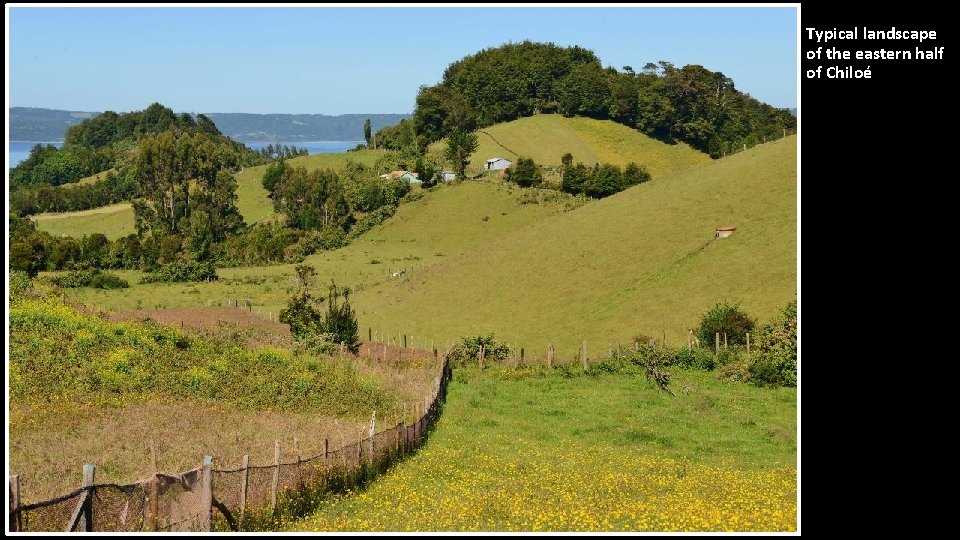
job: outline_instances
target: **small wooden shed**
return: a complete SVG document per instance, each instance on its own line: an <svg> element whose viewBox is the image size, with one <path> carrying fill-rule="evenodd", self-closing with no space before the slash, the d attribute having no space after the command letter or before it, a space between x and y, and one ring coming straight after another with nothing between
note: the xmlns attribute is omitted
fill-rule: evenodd
<svg viewBox="0 0 960 540"><path fill-rule="evenodd" d="M725 238L731 236L736 230L736 226L724 226L722 227L718 227L715 232L715 238Z"/></svg>

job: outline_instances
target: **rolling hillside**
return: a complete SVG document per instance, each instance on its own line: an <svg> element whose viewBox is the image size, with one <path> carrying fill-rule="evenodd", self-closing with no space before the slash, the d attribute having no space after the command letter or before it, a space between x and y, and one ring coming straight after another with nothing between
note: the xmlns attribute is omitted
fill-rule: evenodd
<svg viewBox="0 0 960 540"><path fill-rule="evenodd" d="M651 138L625 126L613 122L580 117L569 118L559 115L545 114L523 118L513 121L484 128L479 133L479 149L472 157L470 165L475 172L481 169L486 159L497 156L514 161L518 155L532 158L540 165L559 166L562 154L570 151L575 161L591 165L598 162L608 162L622 166L632 161L646 166L655 179L692 166L710 161L710 157L684 144L669 145ZM445 142L441 141L433 144L431 150L442 151Z"/></svg>
<svg viewBox="0 0 960 540"><path fill-rule="evenodd" d="M606 350L608 343L625 342L638 333L660 336L663 331L671 342L685 342L687 330L694 327L701 313L720 300L738 301L753 316L766 320L796 295L797 216L796 137L792 136L720 160L645 184L568 213L548 218L471 249L417 275L360 292L355 302L362 326L427 335L445 341L459 336L493 332L501 339L536 352L553 342L561 356L573 356L581 340L588 341L588 351ZM713 240L715 227L734 224L739 230L729 239Z"/></svg>
<svg viewBox="0 0 960 540"><path fill-rule="evenodd" d="M92 209L74 212L58 213L45 213L30 217L36 224L38 230L49 232L52 236L71 236L77 238L95 233L102 233L111 240L125 236L135 232L134 215L133 208L130 203L120 203Z"/></svg>

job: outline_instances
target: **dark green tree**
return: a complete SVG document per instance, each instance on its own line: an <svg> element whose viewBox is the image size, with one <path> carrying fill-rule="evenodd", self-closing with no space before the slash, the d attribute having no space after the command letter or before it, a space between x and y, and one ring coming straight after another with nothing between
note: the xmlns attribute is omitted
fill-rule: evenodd
<svg viewBox="0 0 960 540"><path fill-rule="evenodd" d="M543 180L543 175L539 168L531 158L524 158L520 157L514 165L507 169L506 179L517 184L519 187L526 187L537 186L541 184Z"/></svg>
<svg viewBox="0 0 960 540"><path fill-rule="evenodd" d="M741 310L738 304L718 303L701 317L701 321L697 331L697 336L703 346L713 346L718 333L722 344L726 333L728 344L740 345L745 343L747 333L752 331L755 325L754 320Z"/></svg>
<svg viewBox="0 0 960 540"><path fill-rule="evenodd" d="M364 123L363 129L364 131L364 137L366 142L368 146L370 145L372 132L371 119L367 118Z"/></svg>
<svg viewBox="0 0 960 540"><path fill-rule="evenodd" d="M465 171L471 156L478 149L479 141L477 134L475 133L456 130L449 135L444 156L447 161L451 164L458 179L466 179Z"/></svg>

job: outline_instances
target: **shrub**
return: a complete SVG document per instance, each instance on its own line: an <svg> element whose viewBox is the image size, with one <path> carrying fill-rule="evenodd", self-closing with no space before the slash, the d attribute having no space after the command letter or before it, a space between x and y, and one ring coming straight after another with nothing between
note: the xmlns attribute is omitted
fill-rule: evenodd
<svg viewBox="0 0 960 540"><path fill-rule="evenodd" d="M25 271L14 270L9 273L9 280L8 284L10 301L12 302L18 299L25 297L30 288L30 279Z"/></svg>
<svg viewBox="0 0 960 540"><path fill-rule="evenodd" d="M697 369L707 371L713 370L716 366L716 359L713 353L707 349L701 348L692 348L694 349L681 348L676 351L673 358L673 364L682 367L690 369Z"/></svg>
<svg viewBox="0 0 960 540"><path fill-rule="evenodd" d="M214 280L218 279L215 264L211 261L202 261L182 260L178 259L166 264L160 266L155 272L151 272L144 275L140 282L145 283L170 282L192 282Z"/></svg>
<svg viewBox="0 0 960 540"><path fill-rule="evenodd" d="M757 337L756 344L756 356L749 367L750 379L755 384L765 386L796 386L797 382L797 305L795 301L788 304L773 322L763 326Z"/></svg>
<svg viewBox="0 0 960 540"><path fill-rule="evenodd" d="M53 277L49 280L54 284L64 288L70 288L89 287L103 289L108 289L129 288L129 283L116 275L96 269L89 269L85 270L78 270L72 271L65 275Z"/></svg>
<svg viewBox="0 0 960 540"><path fill-rule="evenodd" d="M754 327L754 322L745 312L741 310L738 304L719 303L702 316L700 324L697 330L697 337L704 346L712 346L715 342L715 335L719 333L722 341L725 332L728 344L735 345L745 344L747 333L752 331Z"/></svg>
<svg viewBox="0 0 960 540"><path fill-rule="evenodd" d="M485 362L501 361L505 360L509 355L510 350L507 344L495 340L493 334L485 336L462 337L460 343L455 346L450 352L449 357L452 363L456 365L463 365L469 363L478 361L481 346L484 347Z"/></svg>

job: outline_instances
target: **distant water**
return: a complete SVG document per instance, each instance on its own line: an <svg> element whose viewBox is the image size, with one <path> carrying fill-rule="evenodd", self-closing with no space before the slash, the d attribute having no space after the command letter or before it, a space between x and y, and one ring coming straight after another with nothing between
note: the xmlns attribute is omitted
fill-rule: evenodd
<svg viewBox="0 0 960 540"><path fill-rule="evenodd" d="M40 142L42 143L25 141L10 141L8 147L8 154L10 163L10 167L13 167L28 157L31 150L36 144L51 144L58 148L62 146L64 142Z"/></svg>
<svg viewBox="0 0 960 540"><path fill-rule="evenodd" d="M355 147L365 141L300 141L296 142L286 141L266 141L262 142L244 142L245 145L255 150L259 150L271 144L278 145L294 146L298 148L306 147L309 154L328 153L342 153ZM31 150L38 143L26 141L10 141L8 148L8 154L10 162L10 167L13 167L28 157ZM52 144L59 149L64 142L43 142L39 144Z"/></svg>
<svg viewBox="0 0 960 540"><path fill-rule="evenodd" d="M342 153L355 147L365 141L263 141L252 141L242 143L254 150L259 150L266 147L271 144L275 146L280 145L292 146L298 148L307 148L309 154L330 153Z"/></svg>

